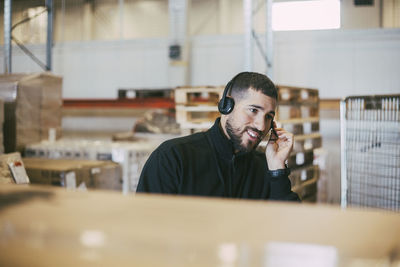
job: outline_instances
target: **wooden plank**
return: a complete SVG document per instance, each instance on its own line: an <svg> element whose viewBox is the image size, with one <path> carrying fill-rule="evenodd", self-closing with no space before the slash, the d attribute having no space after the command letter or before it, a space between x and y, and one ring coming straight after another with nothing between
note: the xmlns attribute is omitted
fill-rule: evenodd
<svg viewBox="0 0 400 267"><path fill-rule="evenodd" d="M179 87L175 89L175 103L177 104L190 105L205 104L208 102L209 105L216 105L221 97L224 89L224 87L215 87L200 86L196 87Z"/></svg>
<svg viewBox="0 0 400 267"><path fill-rule="evenodd" d="M295 135L294 137L295 141L302 141L308 139L313 139L320 138L323 136L319 133L310 133L312 134L299 135Z"/></svg>
<svg viewBox="0 0 400 267"><path fill-rule="evenodd" d="M300 185L292 187L292 191L297 192L306 187L313 184L318 182L319 178L318 172L317 171L315 175L312 179L305 181L306 182L300 184Z"/></svg>
<svg viewBox="0 0 400 267"><path fill-rule="evenodd" d="M292 189L300 186L313 179L317 177L319 177L319 166L317 165L311 165L305 167L293 170L291 172L289 176L290 182L291 180Z"/></svg>
<svg viewBox="0 0 400 267"><path fill-rule="evenodd" d="M276 116L277 121L281 120L285 120L296 119L314 117L318 117L319 115L319 108L318 106L294 105L281 105L283 106L278 106Z"/></svg>
<svg viewBox="0 0 400 267"><path fill-rule="evenodd" d="M218 112L218 107L216 106L210 106L206 105L198 106L192 106L176 105L176 111L196 112Z"/></svg>
<svg viewBox="0 0 400 267"><path fill-rule="evenodd" d="M176 121L181 124L184 123L195 123L210 122L210 123L214 122L216 118L220 116L220 112L215 111L193 112L184 110L177 110L176 113Z"/></svg>
<svg viewBox="0 0 400 267"><path fill-rule="evenodd" d="M283 102L296 103L303 103L307 102L310 103L318 103L319 99L319 93L317 89L314 89L297 87L278 85L277 84L278 92L278 99L279 103Z"/></svg>
<svg viewBox="0 0 400 267"><path fill-rule="evenodd" d="M318 186L317 188L318 177L316 177L312 179L308 181L307 181L299 186L297 186L294 188L292 188L292 191L296 192L302 200L303 198L307 199L311 197L313 199L317 194Z"/></svg>
<svg viewBox="0 0 400 267"><path fill-rule="evenodd" d="M279 123L284 124L301 124L305 123L310 122L310 123L319 122L320 118L317 116L313 117L301 118L296 118L281 120L279 120Z"/></svg>

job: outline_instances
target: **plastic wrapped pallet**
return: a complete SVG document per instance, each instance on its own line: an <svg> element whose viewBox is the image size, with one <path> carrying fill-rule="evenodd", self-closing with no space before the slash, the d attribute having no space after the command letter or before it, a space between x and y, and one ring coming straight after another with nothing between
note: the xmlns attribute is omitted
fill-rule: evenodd
<svg viewBox="0 0 400 267"><path fill-rule="evenodd" d="M102 160L107 162L107 160L119 163L122 167L123 179L123 193L136 192L136 188L138 183L139 177L145 163L152 152L160 142L119 142L101 141L79 140L59 140L55 142L44 141L27 146L24 154L28 157L36 157L58 159Z"/></svg>
<svg viewBox="0 0 400 267"><path fill-rule="evenodd" d="M5 152L11 152L18 151L22 152L25 146L49 138L49 131L52 139L55 139L61 136L61 124L62 92L62 78L48 73L42 73L38 74L22 74L0 75L0 98L4 98L5 104L4 136Z"/></svg>

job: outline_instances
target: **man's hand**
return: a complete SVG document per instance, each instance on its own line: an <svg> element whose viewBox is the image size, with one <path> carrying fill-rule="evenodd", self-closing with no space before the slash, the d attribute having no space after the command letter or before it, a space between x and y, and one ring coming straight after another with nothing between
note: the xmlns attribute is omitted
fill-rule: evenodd
<svg viewBox="0 0 400 267"><path fill-rule="evenodd" d="M285 167L285 162L288 158L293 147L294 138L292 133L287 132L282 128L275 128L275 132L277 133L278 137L277 141L271 140L269 141L266 148L266 157L268 165L269 170L284 169Z"/></svg>

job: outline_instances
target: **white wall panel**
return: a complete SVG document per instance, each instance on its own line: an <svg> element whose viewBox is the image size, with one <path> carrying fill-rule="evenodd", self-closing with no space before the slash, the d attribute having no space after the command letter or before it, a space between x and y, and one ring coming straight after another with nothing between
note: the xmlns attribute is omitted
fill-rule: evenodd
<svg viewBox="0 0 400 267"><path fill-rule="evenodd" d="M277 83L297 86L312 87L320 89L320 95L324 98L336 98L354 94L365 94L400 93L400 76L398 72L400 65L400 30L354 30L348 31L338 30L336 31L322 31L287 33L282 32L276 34L275 43L275 79Z"/></svg>
<svg viewBox="0 0 400 267"><path fill-rule="evenodd" d="M291 32L276 32L274 42L275 82L281 84L317 88L322 98L338 98L356 94L387 94L400 93L400 29L389 29L385 30L342 30ZM64 98L116 98L118 89L122 87L139 88L163 88L180 83L169 75L168 44L167 38L118 41L84 42L57 44L54 50L54 73L64 76ZM192 39L191 85L225 85L231 77L243 69L242 47L243 43L242 35L220 35L216 36L197 36ZM13 72L32 72L41 70L33 62L18 49L13 47ZM265 72L265 64L259 52L255 48L254 59L254 71ZM32 47L34 52L44 60L44 48L37 45ZM3 72L4 65L0 65L0 72ZM0 56L3 61L2 48Z"/></svg>
<svg viewBox="0 0 400 267"><path fill-rule="evenodd" d="M116 98L118 88L155 88L168 86L167 63L167 40L154 39L154 40L117 41L107 42L91 42L86 44L78 43L61 45L55 49L55 60L57 61L54 72L64 76L64 98Z"/></svg>

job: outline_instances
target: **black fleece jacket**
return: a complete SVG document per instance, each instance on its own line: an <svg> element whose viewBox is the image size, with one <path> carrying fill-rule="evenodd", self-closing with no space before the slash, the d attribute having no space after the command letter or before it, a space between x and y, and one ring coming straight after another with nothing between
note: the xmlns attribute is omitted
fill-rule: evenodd
<svg viewBox="0 0 400 267"><path fill-rule="evenodd" d="M174 139L169 140L160 145L151 155L143 168L138 185L137 192L165 193L170 194L237 198L256 199L289 200L299 201L298 195L291 191L291 185L288 177L289 169L272 171L268 170L265 154L257 151L253 151L234 155L232 142L227 138L219 126L220 120L219 117L208 131Z"/></svg>

